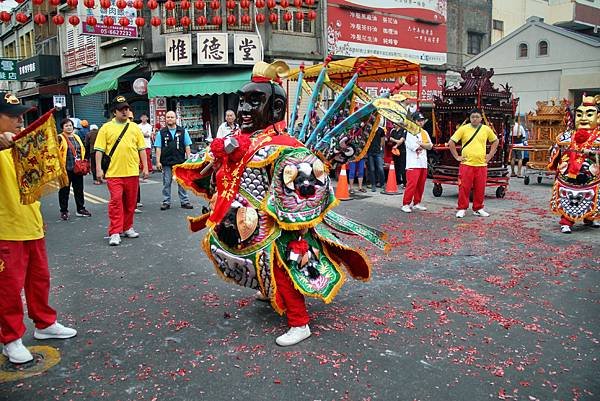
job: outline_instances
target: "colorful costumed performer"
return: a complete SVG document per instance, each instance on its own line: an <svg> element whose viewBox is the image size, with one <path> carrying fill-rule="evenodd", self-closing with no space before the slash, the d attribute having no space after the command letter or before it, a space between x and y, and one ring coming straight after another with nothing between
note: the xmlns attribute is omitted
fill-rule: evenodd
<svg viewBox="0 0 600 401"><path fill-rule="evenodd" d="M286 93L279 84L289 69L285 63L277 61L271 64L260 62L254 67L252 80L239 91L238 119L240 130L229 137L215 139L204 155L175 167L174 172L179 183L209 200L210 209L201 216L189 219L192 232L208 227L208 232L203 242L204 249L222 277L239 285L258 290L270 301L273 308L280 314L286 313L290 330L275 340L279 346L288 346L298 343L311 335L304 296L319 298L328 303L332 301L345 280L344 266L353 278L366 281L371 277L371 266L365 254L342 243L322 222L326 222L340 232L360 235L381 248L386 246L383 233L329 211L338 204L329 182L328 159L321 160L326 149L318 156L297 139L288 135L284 118L287 102ZM362 138L361 147L369 147L365 137L370 137L378 119L368 117L355 123L354 138Z"/></svg>
<svg viewBox="0 0 600 401"><path fill-rule="evenodd" d="M582 104L575 111L575 130L568 130L558 136L552 152L549 167L557 172L550 205L553 212L560 215L561 232L567 234L571 233L571 228L575 222L584 220L584 224L600 229L600 203L599 198L600 176L600 140L599 119L600 95L593 97L584 95Z"/></svg>

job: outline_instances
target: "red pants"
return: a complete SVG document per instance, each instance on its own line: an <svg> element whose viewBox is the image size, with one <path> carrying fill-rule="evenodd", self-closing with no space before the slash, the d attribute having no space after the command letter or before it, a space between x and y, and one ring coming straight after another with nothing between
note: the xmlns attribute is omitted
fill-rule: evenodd
<svg viewBox="0 0 600 401"><path fill-rule="evenodd" d="M147 162L148 167L148 171L151 172L153 171L152 156L152 149L150 148L146 148ZM140 163L140 170L141 168L141 161Z"/></svg>
<svg viewBox="0 0 600 401"><path fill-rule="evenodd" d="M570 227L572 227L573 226L575 222L568 218L564 216L561 216L561 218L559 222L560 225L567 225ZM591 223L595 220L589 219L584 219L584 223Z"/></svg>
<svg viewBox="0 0 600 401"><path fill-rule="evenodd" d="M56 311L48 305L50 280L45 242L43 238L38 240L20 241L12 241L0 240L0 342L6 344L23 337L26 327L23 322L24 314L21 293L24 288L29 317L34 321L36 328L43 329L56 322Z"/></svg>
<svg viewBox="0 0 600 401"><path fill-rule="evenodd" d="M423 195L427 176L427 168L411 168L406 170L406 185L403 197L403 205L410 205L411 201L415 205L420 204L422 200Z"/></svg>
<svg viewBox="0 0 600 401"><path fill-rule="evenodd" d="M277 260L276 260L273 267L275 281L277 289L276 298L277 304L281 306L286 312L289 327L297 327L307 325L310 319L305 304L304 297L294 286L287 272L279 264Z"/></svg>
<svg viewBox="0 0 600 401"><path fill-rule="evenodd" d="M108 231L109 235L121 233L133 227L134 217L134 212L136 207L139 184L139 176L130 177L108 178L107 183L108 189L110 193L110 200L108 206L109 227Z"/></svg>
<svg viewBox="0 0 600 401"><path fill-rule="evenodd" d="M484 199L487 176L487 166L475 167L461 164L459 168L459 190L458 205L457 209L462 210L468 209L469 205L469 199L471 188L473 191L473 211L477 211L484 208Z"/></svg>

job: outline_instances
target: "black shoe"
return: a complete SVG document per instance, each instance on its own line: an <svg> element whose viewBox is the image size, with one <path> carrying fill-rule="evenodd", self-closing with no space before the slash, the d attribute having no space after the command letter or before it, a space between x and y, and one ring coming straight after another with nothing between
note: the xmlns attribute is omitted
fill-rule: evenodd
<svg viewBox="0 0 600 401"><path fill-rule="evenodd" d="M170 209L170 204L164 203L163 203L160 208L160 210L164 211L165 210Z"/></svg>
<svg viewBox="0 0 600 401"><path fill-rule="evenodd" d="M76 216L81 217L90 217L93 215L86 209L84 208L76 212Z"/></svg>
<svg viewBox="0 0 600 401"><path fill-rule="evenodd" d="M191 209L195 208L189 203L184 203L186 204L181 204L181 208L186 209Z"/></svg>
<svg viewBox="0 0 600 401"><path fill-rule="evenodd" d="M69 213L67 212L61 212L60 215L61 220L65 221L69 220Z"/></svg>

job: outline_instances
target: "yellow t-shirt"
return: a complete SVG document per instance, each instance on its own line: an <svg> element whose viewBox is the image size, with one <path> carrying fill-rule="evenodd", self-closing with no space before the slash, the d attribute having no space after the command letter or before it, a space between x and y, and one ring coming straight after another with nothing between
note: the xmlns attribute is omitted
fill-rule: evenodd
<svg viewBox="0 0 600 401"><path fill-rule="evenodd" d="M111 162L106 173L106 178L112 178L138 176L140 163L139 152L141 150L145 151L146 146L142 131L136 123L130 122L127 130L116 149L111 158ZM125 125L117 122L113 119L102 126L99 131L94 146L95 150L109 154L111 150L121 133Z"/></svg>
<svg viewBox="0 0 600 401"><path fill-rule="evenodd" d="M475 137L469 144L467 147L461 150L461 156L464 158L462 164L478 167L487 165L485 159L487 142L494 142L497 138L492 129L486 125L482 125L481 128ZM477 129L470 124L465 124L459 128L452 136L450 139L456 143L460 142L463 146L472 136Z"/></svg>
<svg viewBox="0 0 600 401"><path fill-rule="evenodd" d="M44 238L43 221L39 201L29 205L21 205L20 198L12 154L10 149L0 151L0 240L16 241L35 240Z"/></svg>

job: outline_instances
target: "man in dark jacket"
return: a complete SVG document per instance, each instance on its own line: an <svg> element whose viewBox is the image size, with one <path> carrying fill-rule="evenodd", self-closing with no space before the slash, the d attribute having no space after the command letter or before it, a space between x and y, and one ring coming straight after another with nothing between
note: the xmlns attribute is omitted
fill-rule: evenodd
<svg viewBox="0 0 600 401"><path fill-rule="evenodd" d="M171 200L172 166L183 163L190 155L190 146L192 142L187 130L176 124L176 115L174 111L168 111L166 115L166 127L162 129L157 133L154 145L156 149L157 168L163 171L163 201L161 206L161 210L166 210L170 208ZM193 209L186 190L178 184L178 193L182 209Z"/></svg>

